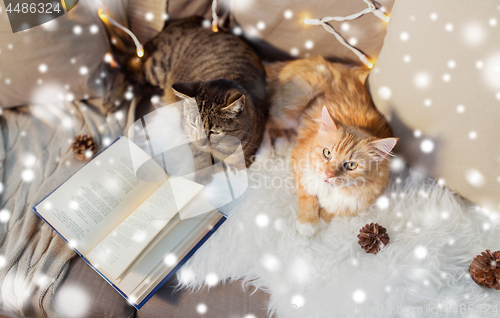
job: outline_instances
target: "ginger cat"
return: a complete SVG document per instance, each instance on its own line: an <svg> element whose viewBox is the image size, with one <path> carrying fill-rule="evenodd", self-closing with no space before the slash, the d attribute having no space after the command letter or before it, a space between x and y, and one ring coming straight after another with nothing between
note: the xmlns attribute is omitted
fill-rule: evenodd
<svg viewBox="0 0 500 318"><path fill-rule="evenodd" d="M297 189L299 207L297 223L297 229L300 235L310 237L316 233L320 219L328 224L334 216L355 214L365 209L381 194L387 183L391 168L387 159L396 143L398 138L392 138L392 131L386 120L375 108L364 83L368 72L360 69L347 67L341 64L328 62L321 57L290 61L280 62L267 66L268 85L271 98L270 120L269 125L271 129L294 130L297 135L296 145L292 151L292 159Z"/></svg>

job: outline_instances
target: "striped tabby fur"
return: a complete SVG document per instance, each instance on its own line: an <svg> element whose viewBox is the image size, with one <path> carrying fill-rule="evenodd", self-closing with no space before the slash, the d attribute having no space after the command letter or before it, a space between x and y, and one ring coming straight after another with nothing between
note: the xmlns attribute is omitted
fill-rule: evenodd
<svg viewBox="0 0 500 318"><path fill-rule="evenodd" d="M265 83L265 70L260 60L252 48L239 38L231 34L223 32L214 32L202 26L203 18L194 17L169 23L165 29L145 46L144 64L140 68L140 75L137 82L143 86L149 85L159 89L164 103L169 104L179 101L179 97L194 97L198 105L198 109L201 116L202 132L194 127L196 116L185 114L185 127L190 136L199 143L194 146L203 152L209 149L200 139L205 134L215 141L219 137L228 135L238 138L243 146L246 164L248 166L263 138L268 111L268 104ZM212 155L217 159L222 161L227 154L222 151L213 151Z"/></svg>

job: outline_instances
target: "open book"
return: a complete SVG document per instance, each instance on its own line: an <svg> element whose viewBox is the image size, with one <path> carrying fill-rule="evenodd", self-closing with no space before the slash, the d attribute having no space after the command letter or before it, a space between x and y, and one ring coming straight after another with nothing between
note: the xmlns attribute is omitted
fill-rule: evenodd
<svg viewBox="0 0 500 318"><path fill-rule="evenodd" d="M214 209L207 213L199 213L198 209L208 210L202 185L181 177L169 178L162 167L153 160L149 160L139 171L135 171L132 162L132 155L149 156L125 137L121 137L78 171L42 201L34 207L35 212L42 218L73 247L78 254L138 309L161 287L224 221L225 217Z"/></svg>

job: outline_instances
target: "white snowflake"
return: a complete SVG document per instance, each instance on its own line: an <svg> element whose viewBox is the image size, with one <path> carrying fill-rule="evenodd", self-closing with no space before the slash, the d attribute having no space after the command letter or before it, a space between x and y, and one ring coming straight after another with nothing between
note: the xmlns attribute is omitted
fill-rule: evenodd
<svg viewBox="0 0 500 318"><path fill-rule="evenodd" d="M204 303L201 303L197 305L196 309L199 314L204 314L206 313L208 308L207 307Z"/></svg>
<svg viewBox="0 0 500 318"><path fill-rule="evenodd" d="M81 287L77 285L64 286L64 292L56 293L55 304L61 317L83 317L88 314L88 311L91 306L91 299L88 294L86 290Z"/></svg>
<svg viewBox="0 0 500 318"><path fill-rule="evenodd" d="M195 275L193 271L189 268L184 268L184 266L180 273L180 277L179 279L183 284L187 284L191 282L195 279Z"/></svg>
<svg viewBox="0 0 500 318"><path fill-rule="evenodd" d="M52 20L43 24L42 25L43 29L50 32L53 31L57 30L58 24L56 20Z"/></svg>
<svg viewBox="0 0 500 318"><path fill-rule="evenodd" d="M206 276L205 281L205 282L208 286L212 287L217 285L219 280L217 275L214 273L210 273Z"/></svg>
<svg viewBox="0 0 500 318"><path fill-rule="evenodd" d="M285 10L284 13L284 17L287 19L291 19L293 16L293 12L290 10Z"/></svg>
<svg viewBox="0 0 500 318"><path fill-rule="evenodd" d="M421 142L420 147L422 152L427 153L431 153L434 149L434 143L432 140L428 139L425 139Z"/></svg>
<svg viewBox="0 0 500 318"><path fill-rule="evenodd" d="M297 294L293 296L292 295L291 302L292 306L296 308L300 308L304 306L305 304L305 299L302 295L298 294Z"/></svg>
<svg viewBox="0 0 500 318"><path fill-rule="evenodd" d="M24 156L22 161L24 166L28 168L32 168L35 164L37 160L37 157L35 155L31 154L28 154Z"/></svg>
<svg viewBox="0 0 500 318"><path fill-rule="evenodd" d="M243 30L239 27L234 27L232 31L234 35L239 36L243 33Z"/></svg>
<svg viewBox="0 0 500 318"><path fill-rule="evenodd" d="M263 256L261 262L265 269L272 273L275 272L276 272L280 269L281 265L279 260L274 256L269 254L267 254Z"/></svg>
<svg viewBox="0 0 500 318"><path fill-rule="evenodd" d="M205 28L210 28L212 24L211 25L211 21L205 19L205 20L202 21L202 26Z"/></svg>
<svg viewBox="0 0 500 318"><path fill-rule="evenodd" d="M487 85L496 90L500 89L500 54L494 54L487 59L485 65L483 72L482 70L482 75L483 79Z"/></svg>
<svg viewBox="0 0 500 318"><path fill-rule="evenodd" d="M358 41L357 38L353 37L351 37L350 39L349 37L348 43L353 46L357 45Z"/></svg>
<svg viewBox="0 0 500 318"><path fill-rule="evenodd" d="M0 223L6 223L10 220L11 214L11 212L6 209L4 209L0 211Z"/></svg>
<svg viewBox="0 0 500 318"><path fill-rule="evenodd" d="M470 184L475 187L481 187L483 186L485 182L485 178L481 172L476 169L472 168L468 170L467 170L465 175L466 181Z"/></svg>
<svg viewBox="0 0 500 318"><path fill-rule="evenodd" d="M77 25L73 27L73 33L77 35L78 35L82 33L82 27L78 25Z"/></svg>
<svg viewBox="0 0 500 318"><path fill-rule="evenodd" d="M388 208L390 204L390 201L388 197L383 195L376 200L376 204L380 210L381 209L384 210Z"/></svg>
<svg viewBox="0 0 500 318"><path fill-rule="evenodd" d="M149 12L145 14L145 19L148 21L152 21L154 18L154 14L151 12Z"/></svg>
<svg viewBox="0 0 500 318"><path fill-rule="evenodd" d="M268 216L265 214L258 214L256 217L255 221L257 225L257 226L262 227L266 227L268 226L270 221Z"/></svg>
<svg viewBox="0 0 500 318"><path fill-rule="evenodd" d="M384 100L386 100L390 99L392 94L391 90L387 87L385 86L383 86L379 88L378 93L379 97Z"/></svg>
<svg viewBox="0 0 500 318"><path fill-rule="evenodd" d="M68 243L71 248L75 249L78 245L76 240L69 240Z"/></svg>
<svg viewBox="0 0 500 318"><path fill-rule="evenodd" d="M408 41L409 39L409 34L406 32L402 32L400 35L400 39L403 41Z"/></svg>
<svg viewBox="0 0 500 318"><path fill-rule="evenodd" d="M398 172L403 170L405 166L405 163L402 157L397 156L392 159L390 164L392 172L393 171Z"/></svg>
<svg viewBox="0 0 500 318"><path fill-rule="evenodd" d="M428 252L426 247L422 246L417 246L414 251L414 256L418 259L423 259L427 257Z"/></svg>
<svg viewBox="0 0 500 318"><path fill-rule="evenodd" d="M314 46L314 42L310 40L309 40L305 42L305 48L309 50L313 48Z"/></svg>
<svg viewBox="0 0 500 318"><path fill-rule="evenodd" d="M45 64L40 64L38 68L39 72L42 73L46 73L48 69L47 65Z"/></svg>
<svg viewBox="0 0 500 318"><path fill-rule="evenodd" d="M132 100L134 97L134 95L132 91L127 91L126 93L125 91L124 98L127 100Z"/></svg>
<svg viewBox="0 0 500 318"><path fill-rule="evenodd" d="M482 44L485 40L486 38L486 30L481 23L477 22L470 22L463 28L462 35L463 39L465 43L471 46L478 46Z"/></svg>
<svg viewBox="0 0 500 318"><path fill-rule="evenodd" d="M414 78L414 83L418 88L422 88L422 89L426 88L430 85L431 81L431 79L428 73L424 72L420 72L416 74Z"/></svg>
<svg viewBox="0 0 500 318"><path fill-rule="evenodd" d="M366 292L360 289L356 290L355 290L352 295L352 299L357 303L361 303L365 302L366 298Z"/></svg>
<svg viewBox="0 0 500 318"><path fill-rule="evenodd" d="M164 258L164 262L167 266L171 266L175 264L177 260L177 256L174 254L170 253Z"/></svg>
<svg viewBox="0 0 500 318"><path fill-rule="evenodd" d="M81 68L80 66L79 73L84 76L85 75L87 75L89 70L88 69L86 66L82 66Z"/></svg>
<svg viewBox="0 0 500 318"><path fill-rule="evenodd" d="M34 174L33 170L29 169L26 169L22 171L21 176L24 182L31 182L34 178L35 174Z"/></svg>
<svg viewBox="0 0 500 318"><path fill-rule="evenodd" d="M99 27L97 25L93 24L94 25L91 25L89 29L91 34L97 34L99 31Z"/></svg>
<svg viewBox="0 0 500 318"><path fill-rule="evenodd" d="M421 131L417 129L418 130L415 130L413 134L415 138L420 138L422 136L422 132Z"/></svg>

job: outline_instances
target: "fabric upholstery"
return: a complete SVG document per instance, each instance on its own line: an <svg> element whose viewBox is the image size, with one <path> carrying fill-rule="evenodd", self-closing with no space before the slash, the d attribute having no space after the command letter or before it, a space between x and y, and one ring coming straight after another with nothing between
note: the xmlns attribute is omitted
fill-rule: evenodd
<svg viewBox="0 0 500 318"><path fill-rule="evenodd" d="M176 279L170 279L137 313L137 318L159 318L168 316L170 318L198 317L200 316L208 318L233 317L244 317L252 315L257 318L263 318L268 317L267 312L267 306L269 299L269 295L261 290L255 291L253 287L247 287L244 291L241 281L237 281L216 286L209 289L205 288L201 290L192 292L188 290L183 290L174 292L174 288L177 284ZM198 312L200 304L206 306L206 312L202 315Z"/></svg>
<svg viewBox="0 0 500 318"><path fill-rule="evenodd" d="M316 18L320 19L329 16L345 16L359 12L368 7L362 0L334 0L330 1L318 0L303 1L299 0L289 1L281 1L255 0L253 1L233 1L233 7L229 9L234 13L234 20L239 24L261 56L269 60L288 59L292 57L306 57L320 55L338 60L360 63L357 57L350 51L339 43L333 35L324 30L322 26L304 25L304 18ZM341 22L332 22L331 25L349 42L356 41L355 46L364 52L372 58L376 58L381 50L385 33L386 23L371 14L367 14L342 26ZM382 0L377 2L381 4L386 12L390 12L394 0ZM312 41L312 47L306 47L306 41ZM285 11L293 15L285 17ZM296 50L298 54L291 54Z"/></svg>
<svg viewBox="0 0 500 318"><path fill-rule="evenodd" d="M108 78L101 78L101 73L105 70L103 62L104 55L109 49L109 41L104 27L97 14L97 4L92 1L81 1L78 5L67 13L49 22L21 32L12 33L7 14L3 2L0 6L0 107L8 107L32 104L38 104L93 97L103 96ZM106 2L113 11L113 15L118 22L126 23L126 10L118 0L110 0Z"/></svg>
<svg viewBox="0 0 500 318"><path fill-rule="evenodd" d="M382 51L375 67L369 77L369 87L376 105L390 120L396 136L401 138L396 149L407 162L440 181L463 196L491 210L500 210L500 30L496 20L499 16L498 2L491 0L482 1L448 0L439 1L425 0L417 1L399 0L394 7Z"/></svg>
<svg viewBox="0 0 500 318"><path fill-rule="evenodd" d="M132 318L135 314L135 308L131 305L88 265L79 257L75 257L70 264L66 276L59 286L55 294L54 301L54 306L57 313L60 317L70 318L74 317L83 318L114 317L119 318Z"/></svg>

